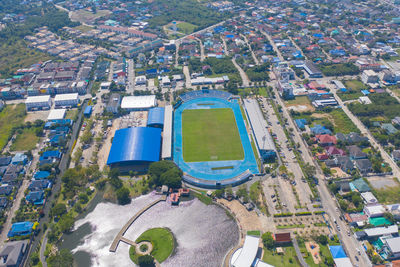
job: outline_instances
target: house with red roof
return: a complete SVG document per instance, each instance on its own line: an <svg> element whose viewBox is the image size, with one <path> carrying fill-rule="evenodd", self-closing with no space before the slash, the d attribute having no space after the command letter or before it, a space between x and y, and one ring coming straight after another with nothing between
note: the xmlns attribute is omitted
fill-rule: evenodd
<svg viewBox="0 0 400 267"><path fill-rule="evenodd" d="M326 151L329 156L339 155L342 156L346 155L345 151L334 146L330 146L326 148Z"/></svg>
<svg viewBox="0 0 400 267"><path fill-rule="evenodd" d="M318 143L322 146L332 146L337 144L337 140L335 136L332 136L328 134L323 134L321 135L316 135L316 139Z"/></svg>
<svg viewBox="0 0 400 267"><path fill-rule="evenodd" d="M275 233L274 236L274 240L276 244L280 244L289 243L291 242L291 237L290 232L286 233Z"/></svg>

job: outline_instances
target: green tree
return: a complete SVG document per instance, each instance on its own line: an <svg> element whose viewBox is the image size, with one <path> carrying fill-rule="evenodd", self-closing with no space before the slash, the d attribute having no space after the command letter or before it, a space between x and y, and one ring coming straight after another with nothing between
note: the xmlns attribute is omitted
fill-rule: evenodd
<svg viewBox="0 0 400 267"><path fill-rule="evenodd" d="M168 186L176 188L181 186L181 181L182 173L180 169L176 166L174 162L170 161L161 161L150 164L148 173L150 177L149 178L149 186L160 186L164 184L168 185Z"/></svg>
<svg viewBox="0 0 400 267"><path fill-rule="evenodd" d="M59 217L66 213L67 211L66 205L62 203L58 203L60 204L56 204L52 209L51 212L52 216L57 217Z"/></svg>
<svg viewBox="0 0 400 267"><path fill-rule="evenodd" d="M64 232L69 232L72 227L73 227L74 223L74 219L71 215L67 214L64 214L59 221L58 220L57 226L60 231L61 232L66 233Z"/></svg>
<svg viewBox="0 0 400 267"><path fill-rule="evenodd" d="M270 250L274 248L274 240L271 232L265 232L261 237L264 245L267 249L271 249Z"/></svg>
<svg viewBox="0 0 400 267"><path fill-rule="evenodd" d="M130 203L131 201L129 189L125 187L120 187L116 192L117 197L119 205L125 205Z"/></svg>
<svg viewBox="0 0 400 267"><path fill-rule="evenodd" d="M74 265L74 261L72 253L68 250L66 249L62 249L54 255L49 257L48 262L49 266L52 267L70 267Z"/></svg>
<svg viewBox="0 0 400 267"><path fill-rule="evenodd" d="M143 255L138 257L138 265L141 267L151 267L155 266L154 262L154 258L150 255Z"/></svg>
<svg viewBox="0 0 400 267"><path fill-rule="evenodd" d="M328 242L328 237L325 235L320 235L316 237L316 241L321 244L324 245L326 245Z"/></svg>

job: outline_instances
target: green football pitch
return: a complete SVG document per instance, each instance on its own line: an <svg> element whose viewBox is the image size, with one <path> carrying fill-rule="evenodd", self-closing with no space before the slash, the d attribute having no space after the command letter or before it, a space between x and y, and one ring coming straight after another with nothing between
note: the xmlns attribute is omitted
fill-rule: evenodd
<svg viewBox="0 0 400 267"><path fill-rule="evenodd" d="M228 108L220 108L216 109L202 109L184 110L182 116L183 151L183 158L185 162L217 161L230 160L242 160L244 157L244 153L233 111Z"/></svg>

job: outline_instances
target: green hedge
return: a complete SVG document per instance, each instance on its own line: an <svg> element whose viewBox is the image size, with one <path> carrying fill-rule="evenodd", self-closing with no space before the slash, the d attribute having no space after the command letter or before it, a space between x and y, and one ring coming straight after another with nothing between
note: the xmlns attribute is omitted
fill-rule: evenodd
<svg viewBox="0 0 400 267"><path fill-rule="evenodd" d="M294 216L301 216L312 215L312 212L299 212L294 214L296 215Z"/></svg>
<svg viewBox="0 0 400 267"><path fill-rule="evenodd" d="M293 213L278 213L273 215L275 216L273 217L289 217L293 215Z"/></svg>

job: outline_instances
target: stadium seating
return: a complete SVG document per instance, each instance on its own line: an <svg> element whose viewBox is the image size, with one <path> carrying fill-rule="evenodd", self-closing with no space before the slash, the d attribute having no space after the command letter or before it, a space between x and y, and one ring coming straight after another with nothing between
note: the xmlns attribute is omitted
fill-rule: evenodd
<svg viewBox="0 0 400 267"><path fill-rule="evenodd" d="M205 97L212 97L219 98L227 100L229 100L232 96L233 95L228 92L227 92L216 90L198 90L194 91L191 91L180 95L181 100L185 102L189 101L193 99Z"/></svg>
<svg viewBox="0 0 400 267"><path fill-rule="evenodd" d="M216 188L217 185L215 180L207 180L196 178L186 173L184 173L182 177L185 182L195 185L208 188ZM246 181L251 177L253 176L253 175L250 170L246 170L246 171L230 179L220 181L220 186L235 186L240 184Z"/></svg>

